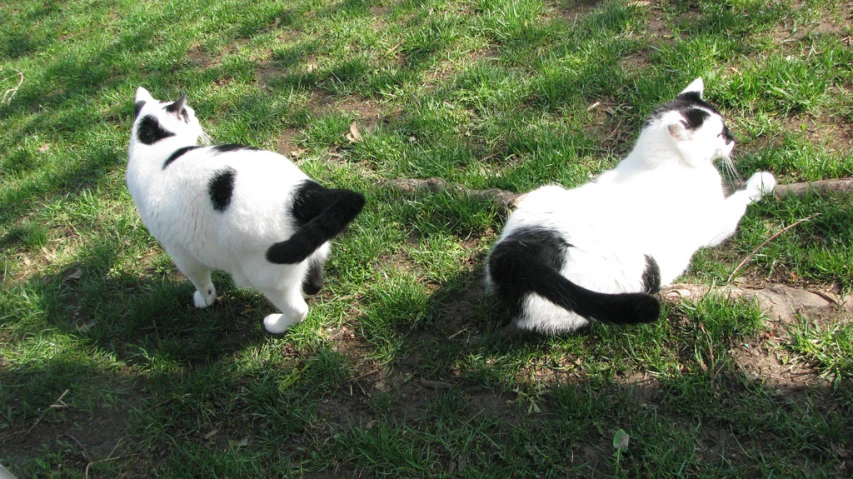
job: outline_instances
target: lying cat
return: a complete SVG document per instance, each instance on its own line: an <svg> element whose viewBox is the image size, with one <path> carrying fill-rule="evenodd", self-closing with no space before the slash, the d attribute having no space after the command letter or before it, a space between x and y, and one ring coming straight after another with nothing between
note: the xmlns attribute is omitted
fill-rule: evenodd
<svg viewBox="0 0 853 479"><path fill-rule="evenodd" d="M569 190L552 184L522 196L487 260L486 288L505 302L518 329L546 333L567 333L587 325L591 319L618 324L655 322L660 314L659 302L651 295L683 274L697 249L717 245L733 234L748 205L773 191L776 181L769 172L754 173L744 188L725 198L721 176L712 161L722 158L730 168L730 157L735 141L719 112L702 99L704 84L699 77L673 100L660 105L648 118L632 151L614 169L604 172L595 181Z"/></svg>
<svg viewBox="0 0 853 479"><path fill-rule="evenodd" d="M330 243L360 212L365 202L363 195L352 191L325 188L313 181L286 158L276 153L242 145L197 146L198 139L207 140L193 111L185 102L185 96L175 102L155 100L146 89L139 87L135 99L135 119L132 129L126 178L130 193L145 225L195 287L194 300L196 307L204 308L213 304L216 294L210 275L212 268L227 271L238 286L249 286L259 290L282 312L264 317L265 328L272 333L281 333L305 318L309 309L304 298L317 293L323 284L322 266L330 251Z"/></svg>

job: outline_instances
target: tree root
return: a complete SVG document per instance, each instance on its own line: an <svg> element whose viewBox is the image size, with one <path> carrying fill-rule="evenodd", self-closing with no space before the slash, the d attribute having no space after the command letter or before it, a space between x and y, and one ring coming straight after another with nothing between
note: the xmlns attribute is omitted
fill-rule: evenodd
<svg viewBox="0 0 853 479"><path fill-rule="evenodd" d="M849 316L853 311L853 294L845 297L834 297L828 294L821 294L780 284L775 284L762 289L748 289L731 286L712 287L707 285L691 284L674 284L661 290L660 295L663 301L670 303L677 303L683 300L697 301L709 294L713 294L730 299L736 299L755 300L770 320L791 323L796 321L798 315L807 314L809 318L818 317L832 317L843 314Z"/></svg>
<svg viewBox="0 0 853 479"><path fill-rule="evenodd" d="M499 210L505 212L514 209L515 202L520 195L506 190L496 189L490 189L482 190L470 189L460 185L448 182L440 178L433 177L428 179L399 179L389 180L383 183L383 186L400 191L408 193L414 193L427 191L434 193L445 191L461 193L470 198L492 202L497 206Z"/></svg>
<svg viewBox="0 0 853 479"><path fill-rule="evenodd" d="M814 192L818 194L823 194L837 192L844 192L849 193L853 192L853 178L825 180L810 182L803 182L777 186L774 191L774 195L778 198L788 195L804 196L810 192Z"/></svg>
<svg viewBox="0 0 853 479"><path fill-rule="evenodd" d="M458 184L451 183L440 178L433 177L428 179L410 179L406 178L389 180L383 183L385 187L408 193L414 193L427 191L434 193L445 191L460 193L468 197L491 202L497 206L500 211L505 212L512 211L516 207L518 200L524 195L500 189L488 189L482 190L470 189ZM842 192L853 193L853 178L825 180L811 182L803 182L777 186L774 192L776 199L791 195L798 196L804 196L812 192L819 194L824 194L836 192Z"/></svg>

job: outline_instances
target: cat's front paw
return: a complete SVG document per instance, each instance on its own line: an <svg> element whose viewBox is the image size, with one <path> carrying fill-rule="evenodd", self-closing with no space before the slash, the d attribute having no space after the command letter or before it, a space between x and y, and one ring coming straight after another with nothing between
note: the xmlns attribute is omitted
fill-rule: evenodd
<svg viewBox="0 0 853 479"><path fill-rule="evenodd" d="M210 286L203 295L203 293L197 290L196 290L194 294L194 303L197 308L205 308L213 304L215 300L216 296L216 292L214 287Z"/></svg>
<svg viewBox="0 0 853 479"><path fill-rule="evenodd" d="M304 314L301 318L295 317L289 317L283 314L270 314L264 318L264 327L269 333L276 334L281 334L287 331L292 326L296 325L304 318Z"/></svg>
<svg viewBox="0 0 853 479"><path fill-rule="evenodd" d="M767 172L757 172L750 177L746 184L746 190L749 197L753 202L760 200L763 196L771 194L774 190L776 185L776 181L773 175Z"/></svg>

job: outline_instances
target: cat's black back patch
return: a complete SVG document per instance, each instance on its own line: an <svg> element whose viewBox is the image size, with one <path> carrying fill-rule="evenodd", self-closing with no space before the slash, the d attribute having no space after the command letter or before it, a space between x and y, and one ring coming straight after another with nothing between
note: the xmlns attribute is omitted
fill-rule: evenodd
<svg viewBox="0 0 853 479"><path fill-rule="evenodd" d="M251 146L244 145L238 144L225 144L212 147L212 150L216 153L224 153L236 151L241 150L253 150L257 152L258 148Z"/></svg>
<svg viewBox="0 0 853 479"><path fill-rule="evenodd" d="M230 204L232 197L235 183L236 171L232 168L228 167L216 172L209 182L208 187L208 191L214 210L224 212Z"/></svg>
<svg viewBox="0 0 853 479"><path fill-rule="evenodd" d="M660 289L661 279L659 265L653 257L649 255L645 255L646 265L642 278L643 284L643 292L651 294L657 293Z"/></svg>
<svg viewBox="0 0 853 479"><path fill-rule="evenodd" d="M325 242L331 240L343 231L347 226L361 211L366 201L363 195L353 191L341 189L327 189L310 180L306 180L296 189L290 213L298 229L289 239L274 244L267 251L266 257L269 262L279 264L295 264L303 261Z"/></svg>
<svg viewBox="0 0 853 479"><path fill-rule="evenodd" d="M518 229L499 242L490 255L489 264L490 273L498 289L498 294L506 302L512 318L521 312L522 300L530 291L528 285L534 278L523 277L527 274L526 265L533 262L533 258L543 263L546 267L558 272L562 270L566 257L566 249L572 246L567 242L555 231L539 227ZM525 267L519 268L519 262L523 262Z"/></svg>
<svg viewBox="0 0 853 479"><path fill-rule="evenodd" d="M189 151L199 148L199 146L188 146L186 147L180 148L171 154L163 164L162 169L164 170L173 162L181 156Z"/></svg>
<svg viewBox="0 0 853 479"><path fill-rule="evenodd" d="M291 213L295 220L297 226L300 228L319 215L328 207L332 200L329 196L328 190L312 180L306 180L296 188L292 205L292 209Z"/></svg>
<svg viewBox="0 0 853 479"><path fill-rule="evenodd" d="M174 133L168 131L163 128L155 117L147 114L140 122L137 131L137 137L142 144L151 145L165 138L174 136Z"/></svg>
<svg viewBox="0 0 853 479"><path fill-rule="evenodd" d="M322 262L315 260L309 261L309 267L305 277L302 283L302 289L305 294L311 296L316 295L321 290L324 281L323 276Z"/></svg>
<svg viewBox="0 0 853 479"><path fill-rule="evenodd" d="M135 103L134 110L134 118L138 117L141 110L144 106L146 102L141 100Z"/></svg>

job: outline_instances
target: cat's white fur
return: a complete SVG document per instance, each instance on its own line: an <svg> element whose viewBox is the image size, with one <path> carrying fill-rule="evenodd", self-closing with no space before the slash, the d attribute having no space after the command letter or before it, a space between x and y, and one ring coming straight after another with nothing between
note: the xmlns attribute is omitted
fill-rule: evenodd
<svg viewBox="0 0 853 479"><path fill-rule="evenodd" d="M713 164L714 159L728 159L735 142L727 143L722 136L724 125L719 115L709 110L710 116L696 131L686 129L679 111L669 111L644 127L632 151L614 169L604 172L594 181L572 189L555 185L545 186L523 196L505 226L501 239L524 227L543 227L557 232L571 245L561 274L574 283L590 290L603 293L642 292L646 255L652 256L660 268L660 285L669 284L686 270L693 254L702 247L718 245L733 234L748 205L773 191L776 181L769 172L755 173L748 181L745 188L725 198L720 174ZM522 329L550 333L573 331L588 324L588 319L566 310L536 294L529 294L524 301L521 314L515 318L516 326ZM681 93L696 92L702 95L704 85L700 77ZM486 283L489 291L495 290L487 267Z"/></svg>
<svg viewBox="0 0 853 479"><path fill-rule="evenodd" d="M145 225L195 287L194 301L197 308L206 308L214 303L216 293L210 274L213 268L229 273L237 286L255 288L263 293L281 312L264 317L265 328L272 333L281 333L305 318L309 309L302 292L302 283L310 261L324 261L331 248L327 241L308 259L297 264L271 264L264 256L270 245L289 237L296 231L293 222L284 212L290 208L295 187L309 178L284 156L269 151L247 150L236 154L212 154L206 147L190 151L164 169L164 160L177 149L197 144L204 135L192 108L185 106L190 120L186 122L175 116L162 114L165 103L155 99L141 86L136 93L136 102L145 102L134 123L133 133L144 116L153 114L165 129L176 134L150 145L140 142L135 134L131 134L126 179L130 193ZM207 182L218 170L232 167L237 173L230 205L223 213L212 211Z"/></svg>

